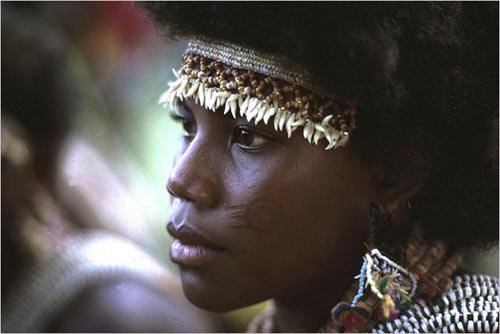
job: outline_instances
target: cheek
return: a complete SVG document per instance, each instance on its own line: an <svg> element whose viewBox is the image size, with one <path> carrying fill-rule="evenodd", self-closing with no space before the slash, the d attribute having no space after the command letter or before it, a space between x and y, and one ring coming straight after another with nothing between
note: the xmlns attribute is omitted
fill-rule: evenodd
<svg viewBox="0 0 500 334"><path fill-rule="evenodd" d="M290 169L273 168L272 164L267 164L264 172L262 168L246 169L227 178L228 182L233 183L228 198L232 199L229 205L240 219L230 220L233 227L238 227L239 231L234 241L235 253L244 257L252 271L248 274L258 277L274 294L278 290L283 290L300 289L302 285L321 284L340 271L350 271L351 254L358 254L364 238L364 226L352 223L363 216L352 197L360 190L348 184L350 176L343 174L326 173L320 174L311 173L312 168L296 166Z"/></svg>

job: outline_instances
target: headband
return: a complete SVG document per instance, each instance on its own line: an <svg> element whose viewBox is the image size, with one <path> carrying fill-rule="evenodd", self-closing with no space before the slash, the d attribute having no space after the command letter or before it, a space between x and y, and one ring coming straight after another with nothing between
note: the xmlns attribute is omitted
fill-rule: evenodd
<svg viewBox="0 0 500 334"><path fill-rule="evenodd" d="M242 117L257 124L262 121L267 125L272 117L275 131L286 131L289 138L295 130L302 128L304 138L310 143L318 145L325 139L326 143L326 150L346 145L351 133L355 130L357 107L355 102L337 100L314 80L303 67L284 56L278 56L262 52L231 43L212 40L204 37L198 37L191 40L183 57L183 64L179 71L173 71L177 79L169 84L169 88L160 98L159 102L165 106L175 106L178 102L188 98L192 99L199 105L214 112L219 109L225 114L231 113L233 118Z"/></svg>

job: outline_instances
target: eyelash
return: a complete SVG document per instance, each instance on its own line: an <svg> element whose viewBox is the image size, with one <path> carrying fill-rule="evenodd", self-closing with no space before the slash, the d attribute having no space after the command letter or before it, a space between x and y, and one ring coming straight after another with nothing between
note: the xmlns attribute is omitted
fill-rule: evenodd
<svg viewBox="0 0 500 334"><path fill-rule="evenodd" d="M244 149L249 150L256 150L268 143L270 139L267 137L258 133L252 129L244 127L237 127L233 132L232 143L236 143ZM246 138L242 137L250 135L252 140L250 144L245 143L241 142ZM255 140L260 141L258 144L251 145Z"/></svg>
<svg viewBox="0 0 500 334"><path fill-rule="evenodd" d="M196 127L194 130L189 128L191 125L196 126L196 124L190 119L179 114L173 112L169 115L174 122L182 124L183 129L184 131L182 135L183 137L188 139L190 140L194 138L196 131Z"/></svg>
<svg viewBox="0 0 500 334"><path fill-rule="evenodd" d="M257 150L270 141L270 138L266 136L259 133L253 129L243 126L237 126L234 130L232 135L231 142L233 144L237 144L243 149L248 151L253 150ZM182 123L184 131L183 136L186 140L190 141L195 138L196 132L196 123L190 119L178 114L172 114L171 116L175 122ZM242 142L246 139L251 139L250 143L246 142ZM251 145L256 140L258 144Z"/></svg>

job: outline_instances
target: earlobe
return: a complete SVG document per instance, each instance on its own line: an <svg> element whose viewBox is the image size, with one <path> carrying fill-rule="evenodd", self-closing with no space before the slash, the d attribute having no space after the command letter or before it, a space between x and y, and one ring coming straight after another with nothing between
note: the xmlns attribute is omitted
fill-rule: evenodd
<svg viewBox="0 0 500 334"><path fill-rule="evenodd" d="M377 203L383 206L388 212L394 216L402 208L407 208L408 202L412 200L425 186L432 172L432 158L425 153L409 149L409 150L398 156L387 159L382 162L376 164L374 171L376 190L379 198Z"/></svg>
<svg viewBox="0 0 500 334"><path fill-rule="evenodd" d="M405 186L405 189L395 190L387 190L386 192L385 199L382 204L384 208L387 212L393 216L396 216L398 211L399 211L403 208L408 208L408 204L415 195L419 192L423 185L420 184L409 186Z"/></svg>

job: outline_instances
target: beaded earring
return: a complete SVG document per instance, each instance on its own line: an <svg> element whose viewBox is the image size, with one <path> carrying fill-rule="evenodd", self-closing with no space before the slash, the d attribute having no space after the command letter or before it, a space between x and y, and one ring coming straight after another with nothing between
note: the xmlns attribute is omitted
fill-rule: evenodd
<svg viewBox="0 0 500 334"><path fill-rule="evenodd" d="M392 226L392 217L388 215L382 215L378 206L370 202L369 213L369 251L363 256L363 263L359 275L355 277L359 283L357 291L350 304L343 302L339 303L332 311L333 320L347 332L360 331L364 329L372 317L381 322L397 318L403 308L407 307L415 293L417 286L417 279L414 274L401 266L384 254L394 257L399 249L393 239Z"/></svg>

